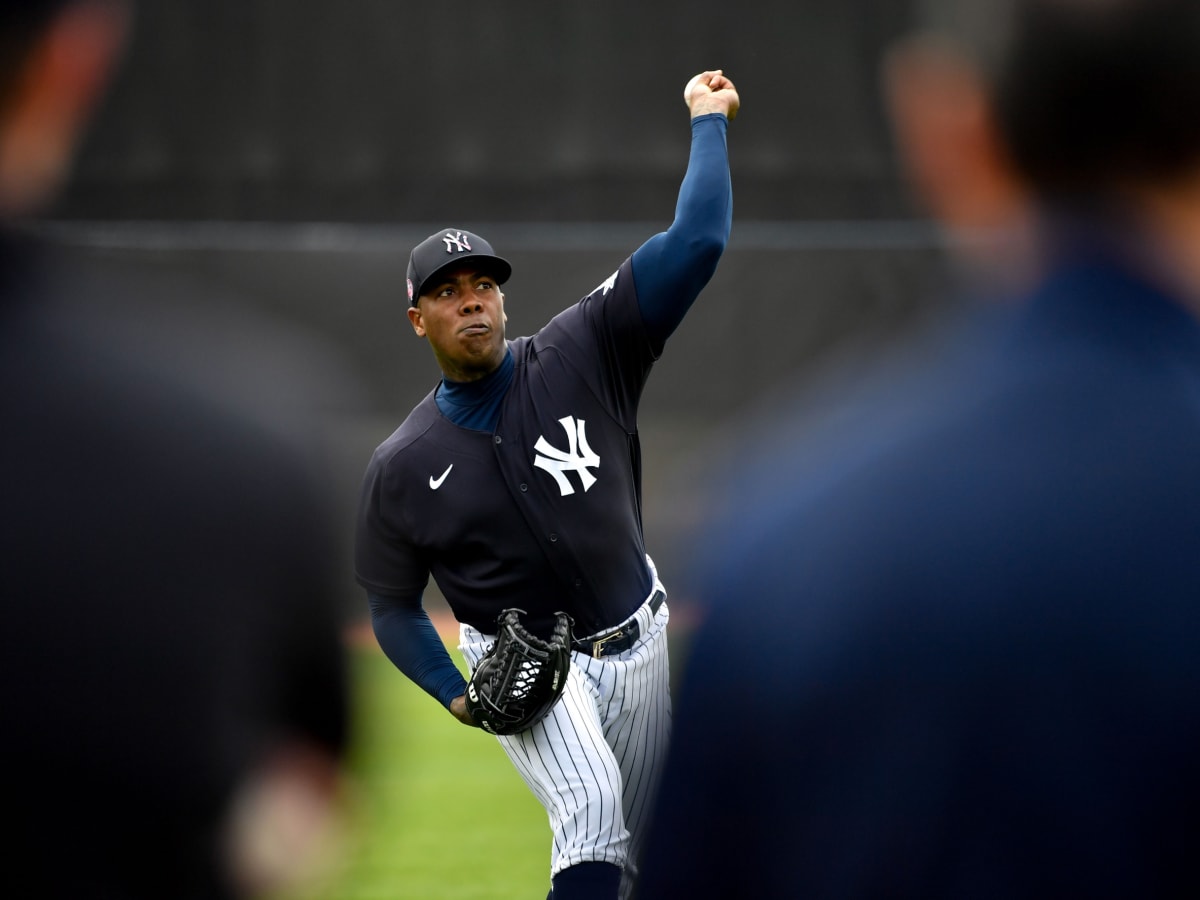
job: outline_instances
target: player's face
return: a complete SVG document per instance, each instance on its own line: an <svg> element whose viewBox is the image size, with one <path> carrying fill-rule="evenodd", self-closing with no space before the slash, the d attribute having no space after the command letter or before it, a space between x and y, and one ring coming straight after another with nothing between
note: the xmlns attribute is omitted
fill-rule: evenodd
<svg viewBox="0 0 1200 900"><path fill-rule="evenodd" d="M504 324L503 295L490 275L467 268L461 268L447 273L420 296L417 306L409 309L408 314L417 336L428 338L443 374L451 381L467 382L479 379L497 368L503 359L506 344Z"/></svg>

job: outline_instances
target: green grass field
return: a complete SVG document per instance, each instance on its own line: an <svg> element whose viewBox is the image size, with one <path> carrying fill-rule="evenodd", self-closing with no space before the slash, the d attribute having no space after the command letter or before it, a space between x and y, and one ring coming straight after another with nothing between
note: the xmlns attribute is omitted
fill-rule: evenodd
<svg viewBox="0 0 1200 900"><path fill-rule="evenodd" d="M352 650L356 685L355 735L352 759L354 790L349 829L336 866L319 884L278 900L506 900L541 900L549 889L550 832L545 812L516 773L493 737L458 724L443 708L402 676L374 645Z"/></svg>

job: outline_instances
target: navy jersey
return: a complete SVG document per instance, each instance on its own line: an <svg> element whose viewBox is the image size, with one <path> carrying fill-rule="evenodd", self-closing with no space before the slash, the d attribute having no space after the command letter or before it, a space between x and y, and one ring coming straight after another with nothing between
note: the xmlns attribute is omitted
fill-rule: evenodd
<svg viewBox="0 0 1200 900"><path fill-rule="evenodd" d="M548 634L553 612L562 609L574 617L576 634L591 634L624 619L642 602L650 586L641 523L640 449L636 421L637 405L656 354L639 309L629 258L616 273L579 302L560 313L536 334L508 342L515 368L494 434L460 428L440 413L432 391L373 455L364 480L356 552L357 579L370 593L418 599L431 573L458 620L486 632L493 631L497 614L507 606L526 610L532 628Z"/></svg>
<svg viewBox="0 0 1200 900"><path fill-rule="evenodd" d="M167 279L110 277L47 245L0 229L0 471L0 536L5 636L0 661L0 704L6 724L0 763L7 774L4 807L23 824L7 842L7 879L37 885L38 896L216 900L236 896L217 848L226 846L234 803L262 781L265 761L290 739L340 759L349 744L350 698L342 641L338 562L329 471L314 462L321 421L308 398L338 385L340 363L312 343L298 359L290 331L241 312L235 305ZM101 828L92 814L64 815L64 810L104 811ZM348 394L325 394L331 401L355 400Z"/></svg>
<svg viewBox="0 0 1200 900"><path fill-rule="evenodd" d="M644 897L1197 897L1195 809L1200 783L1200 323L1148 277L1120 259L1066 259L1031 298L1010 302L944 335L949 345L919 347L916 372L890 370L844 402L823 431L777 407L752 460L744 453L721 514L695 538L694 571L707 607L682 686L657 819L645 850Z"/></svg>

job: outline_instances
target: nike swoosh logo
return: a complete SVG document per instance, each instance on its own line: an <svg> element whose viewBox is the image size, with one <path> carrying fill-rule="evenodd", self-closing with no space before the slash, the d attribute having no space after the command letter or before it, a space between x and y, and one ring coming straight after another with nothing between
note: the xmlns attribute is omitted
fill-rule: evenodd
<svg viewBox="0 0 1200 900"><path fill-rule="evenodd" d="M429 481L429 485L432 490L437 490L441 486L453 467L452 463L439 477L435 478L431 476Z"/></svg>

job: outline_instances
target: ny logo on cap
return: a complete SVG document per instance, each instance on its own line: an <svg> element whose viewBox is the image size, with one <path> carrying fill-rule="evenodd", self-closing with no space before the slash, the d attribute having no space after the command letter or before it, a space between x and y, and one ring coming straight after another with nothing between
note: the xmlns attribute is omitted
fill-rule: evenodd
<svg viewBox="0 0 1200 900"><path fill-rule="evenodd" d="M448 253L452 252L455 247L459 252L471 250L468 238L463 232L459 231L452 234L449 232L443 237Z"/></svg>

